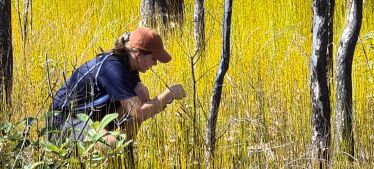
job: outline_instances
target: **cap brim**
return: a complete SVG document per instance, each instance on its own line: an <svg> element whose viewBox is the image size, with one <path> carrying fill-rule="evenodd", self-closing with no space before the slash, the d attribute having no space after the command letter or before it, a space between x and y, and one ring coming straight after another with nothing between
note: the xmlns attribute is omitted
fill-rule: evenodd
<svg viewBox="0 0 374 169"><path fill-rule="evenodd" d="M152 54L155 58L156 59L160 62L163 63L167 63L171 61L171 59L172 59L170 54L164 50L163 50L161 51L160 51L156 53L152 53Z"/></svg>

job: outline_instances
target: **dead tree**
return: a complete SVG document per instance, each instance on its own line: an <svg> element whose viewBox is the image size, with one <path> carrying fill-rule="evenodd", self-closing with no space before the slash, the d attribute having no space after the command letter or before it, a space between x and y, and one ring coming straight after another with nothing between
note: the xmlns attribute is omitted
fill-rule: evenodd
<svg viewBox="0 0 374 169"><path fill-rule="evenodd" d="M353 161L354 157L354 142L352 126L353 127L352 120L353 122L352 95L352 65L355 48L360 31L361 27L362 19L362 12L363 0L350 0L350 6L349 13L347 17L347 23L341 37L340 43L337 54L336 81L336 106L335 129L335 145L337 152L343 152L347 153L350 161Z"/></svg>
<svg viewBox="0 0 374 169"><path fill-rule="evenodd" d="M167 9L168 21L171 27L179 26L179 27L183 25L184 21L184 0L167 0Z"/></svg>
<svg viewBox="0 0 374 169"><path fill-rule="evenodd" d="M329 96L326 67L327 65L328 31L328 4L326 0L313 0L313 36L312 53L310 66L311 78L311 84L312 116L313 135L312 136L312 159L318 159L320 168L324 168L329 160L330 153L330 146L331 130L330 117L331 115ZM313 161L311 164L313 165Z"/></svg>
<svg viewBox="0 0 374 169"><path fill-rule="evenodd" d="M140 19L139 26L142 27L150 27L154 28L161 27L159 26L157 21L160 20L162 21L162 27L165 28L173 27L177 24L178 25L182 25L184 20L184 0L142 0L141 2L140 15Z"/></svg>
<svg viewBox="0 0 374 169"><path fill-rule="evenodd" d="M194 29L195 47L195 52L199 53L202 49L203 51L205 47L205 34L204 15L204 0L195 0L194 9Z"/></svg>
<svg viewBox="0 0 374 169"><path fill-rule="evenodd" d="M198 147L202 146L198 140L198 133L200 133L200 129L197 124L199 124L199 119L197 115L197 104L196 106L197 100L197 88L196 86L197 82L195 74L195 66L201 56L202 56L204 40L204 0L195 0L194 23L194 30L195 46L195 50L194 55L189 57L190 61L191 75L192 80L193 96L193 137L194 141ZM194 161L196 157L200 159L201 158L196 156L196 155L195 146L192 151Z"/></svg>
<svg viewBox="0 0 374 169"><path fill-rule="evenodd" d="M10 107L11 101L12 82L13 76L13 57L12 40L11 17L11 0L0 0L0 50L1 60L0 67L1 65L0 72L0 77L1 75L0 84L0 103L1 109L4 104L3 101L5 100L6 105Z"/></svg>
<svg viewBox="0 0 374 169"><path fill-rule="evenodd" d="M327 71L327 75L329 94L329 98L331 95L331 88L333 84L333 32L333 21L335 4L335 0L328 0L328 11L327 16L328 20L327 27L328 40L327 45L327 65L326 67Z"/></svg>
<svg viewBox="0 0 374 169"><path fill-rule="evenodd" d="M218 112L221 98L222 89L224 77L229 67L230 53L230 33L231 27L232 5L232 0L225 0L224 3L223 27L222 31L222 35L223 39L222 44L221 59L217 74L215 80L213 94L211 101L210 112L208 119L208 122L206 134L206 164L207 168L214 167L214 155L216 139L215 134L217 120L218 116Z"/></svg>
<svg viewBox="0 0 374 169"><path fill-rule="evenodd" d="M155 9L155 0L143 0L141 1L140 14L140 19L139 26L142 27L154 27L156 26Z"/></svg>

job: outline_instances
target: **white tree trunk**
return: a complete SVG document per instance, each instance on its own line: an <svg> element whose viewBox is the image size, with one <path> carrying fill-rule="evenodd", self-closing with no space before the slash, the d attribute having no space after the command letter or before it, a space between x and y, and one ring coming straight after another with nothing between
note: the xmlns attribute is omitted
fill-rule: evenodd
<svg viewBox="0 0 374 169"><path fill-rule="evenodd" d="M318 166L321 168L326 167L329 160L330 153L329 149L330 145L331 131L330 117L331 115L329 95L327 73L327 64L328 34L328 4L326 0L313 0L313 35L312 54L310 67L311 79L311 90L312 112L312 125L313 129L312 142L312 152L311 150L312 160L311 164L313 168L315 168L314 164L316 159L318 159Z"/></svg>
<svg viewBox="0 0 374 169"><path fill-rule="evenodd" d="M350 8L347 20L347 25L343 32L340 42L337 55L336 80L336 106L335 129L335 143L336 151L340 152L343 151L349 154L349 160L353 161L354 155L354 142L352 124L353 119L352 98L352 65L355 48L360 31L362 19L362 0L350 0Z"/></svg>

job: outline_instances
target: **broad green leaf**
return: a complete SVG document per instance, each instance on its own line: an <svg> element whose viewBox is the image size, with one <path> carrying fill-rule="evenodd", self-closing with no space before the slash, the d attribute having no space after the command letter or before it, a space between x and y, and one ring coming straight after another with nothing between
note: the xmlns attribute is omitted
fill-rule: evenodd
<svg viewBox="0 0 374 169"><path fill-rule="evenodd" d="M76 113L77 118L82 121L85 122L87 122L88 125L91 126L93 122L92 121L87 114L81 113L77 114Z"/></svg>
<svg viewBox="0 0 374 169"><path fill-rule="evenodd" d="M93 129L89 129L91 130L87 130L89 131L87 132L90 137L92 137L97 133L96 130Z"/></svg>
<svg viewBox="0 0 374 169"><path fill-rule="evenodd" d="M109 133L114 136L116 136L120 135L120 132L118 131L110 131Z"/></svg>
<svg viewBox="0 0 374 169"><path fill-rule="evenodd" d="M44 147L46 151L58 153L59 150L58 147L47 141L43 141L42 144Z"/></svg>
<svg viewBox="0 0 374 169"><path fill-rule="evenodd" d="M98 131L100 124L98 121L96 121L90 126L97 131Z"/></svg>
<svg viewBox="0 0 374 169"><path fill-rule="evenodd" d="M118 117L118 113L111 113L113 114L109 114L105 115L103 119L101 120L99 128L101 130L105 128L109 123Z"/></svg>
<svg viewBox="0 0 374 169"><path fill-rule="evenodd" d="M99 132L94 135L93 140L94 141L96 142L97 141L103 137L103 136L107 133L102 130L99 131Z"/></svg>

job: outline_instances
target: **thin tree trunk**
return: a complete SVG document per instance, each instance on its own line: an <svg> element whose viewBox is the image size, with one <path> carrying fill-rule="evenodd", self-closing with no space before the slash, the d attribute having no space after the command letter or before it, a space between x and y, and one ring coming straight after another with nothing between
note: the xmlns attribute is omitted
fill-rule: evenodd
<svg viewBox="0 0 374 169"><path fill-rule="evenodd" d="M214 155L216 138L215 136L216 122L217 124L218 113L221 97L223 83L224 77L229 67L230 53L230 33L231 27L232 5L232 0L224 0L224 8L223 25L222 34L223 38L222 47L221 59L217 74L215 80L214 88L208 121L206 136L206 164L207 168L214 168Z"/></svg>
<svg viewBox="0 0 374 169"><path fill-rule="evenodd" d="M168 27L168 9L166 0L156 0L156 9L159 9L159 12L158 13L162 21L163 26L166 28Z"/></svg>
<svg viewBox="0 0 374 169"><path fill-rule="evenodd" d="M331 88L333 85L333 20L334 14L335 0L328 0L328 13L327 15L328 19L327 28L328 40L327 45L328 43L327 50L327 67L326 65L327 71L327 75L329 94L329 98L331 95Z"/></svg>
<svg viewBox="0 0 374 169"><path fill-rule="evenodd" d="M168 12L169 19L168 19L171 25L169 26L173 27L177 26L181 27L183 25L184 21L184 0L167 0Z"/></svg>
<svg viewBox="0 0 374 169"><path fill-rule="evenodd" d="M338 50L337 57L336 79L337 83L336 88L336 106L335 129L335 140L336 150L339 154L343 152L347 153L350 161L354 161L354 140L352 127L353 127L352 120L353 122L352 99L352 65L355 48L360 31L362 19L362 0L350 0L350 6L349 13L347 17L347 23L346 27L343 32Z"/></svg>
<svg viewBox="0 0 374 169"><path fill-rule="evenodd" d="M149 27L153 28L156 27L155 9L155 0L142 0L141 3L140 14L140 18L139 27Z"/></svg>
<svg viewBox="0 0 374 169"><path fill-rule="evenodd" d="M330 114L331 114L329 96L326 67L327 65L328 31L328 5L326 0L313 0L313 41L311 62L310 66L311 78L311 89L312 111L312 124L313 128L312 143L312 160L318 159L319 163L319 168L326 168L328 164L330 153L330 143L331 133ZM312 166L314 167L312 162Z"/></svg>
<svg viewBox="0 0 374 169"><path fill-rule="evenodd" d="M195 52L199 53L202 49L203 51L205 47L205 34L204 15L204 0L195 0L194 9L194 29L195 47Z"/></svg>
<svg viewBox="0 0 374 169"><path fill-rule="evenodd" d="M0 50L1 60L0 67L1 65L0 72L0 102L1 110L3 110L3 105L4 105L3 101L5 100L6 105L10 107L11 101L12 82L13 76L13 57L12 40L11 17L11 0L0 0Z"/></svg>
<svg viewBox="0 0 374 169"><path fill-rule="evenodd" d="M177 25L180 26L183 24L184 20L184 0L142 0L141 2L139 27L147 27L156 28L158 27L163 29L168 28L173 28ZM158 20L161 19L163 26L162 24L161 28L157 21Z"/></svg>
<svg viewBox="0 0 374 169"><path fill-rule="evenodd" d="M194 113L193 120L193 135L194 143L198 146L199 150L201 148L201 144L199 144L198 137L198 133L200 133L200 129L198 125L200 121L197 114L197 89L196 85L195 68L196 63L202 55L202 44L204 44L204 4L204 0L195 0L194 22L194 26L195 48L195 54L192 56L190 58L191 73L193 82L192 84L193 90L193 109ZM200 156L201 154L196 155L195 146L193 149L193 157L194 161L197 157L197 160L201 159Z"/></svg>

